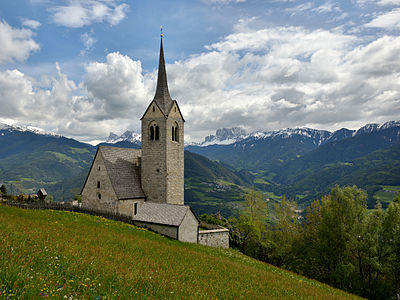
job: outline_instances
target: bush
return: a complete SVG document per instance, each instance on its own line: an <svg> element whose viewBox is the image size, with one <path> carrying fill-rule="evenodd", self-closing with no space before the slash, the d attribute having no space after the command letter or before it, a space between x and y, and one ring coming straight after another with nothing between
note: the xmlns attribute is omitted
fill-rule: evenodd
<svg viewBox="0 0 400 300"><path fill-rule="evenodd" d="M1 185L0 190L0 194L5 195L7 195L7 191L5 185L3 185L5 184Z"/></svg>

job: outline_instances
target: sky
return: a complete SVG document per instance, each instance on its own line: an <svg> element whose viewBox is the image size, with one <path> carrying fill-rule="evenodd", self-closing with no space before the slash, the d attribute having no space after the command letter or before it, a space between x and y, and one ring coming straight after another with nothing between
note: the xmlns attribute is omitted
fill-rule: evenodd
<svg viewBox="0 0 400 300"><path fill-rule="evenodd" d="M82 141L93 142L106 139L110 132L121 134L128 129L140 133L140 118L154 96L158 63L161 25L164 33L163 40L169 87L172 98L178 101L185 120L185 142L199 141L219 128L239 126L250 132L257 130L267 131L285 128L305 127L332 130L343 128L356 129L367 123L381 123L400 118L400 0L326 0L318 1L296 0L86 0L2 0L0 4L0 123L34 126Z"/></svg>

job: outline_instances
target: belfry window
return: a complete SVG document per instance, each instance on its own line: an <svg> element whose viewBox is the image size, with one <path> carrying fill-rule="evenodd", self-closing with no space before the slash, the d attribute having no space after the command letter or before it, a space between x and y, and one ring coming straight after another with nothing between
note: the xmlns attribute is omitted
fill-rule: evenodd
<svg viewBox="0 0 400 300"><path fill-rule="evenodd" d="M159 140L159 132L160 134L159 126L155 126L155 140Z"/></svg>
<svg viewBox="0 0 400 300"><path fill-rule="evenodd" d="M172 125L172 141L174 141L178 142L179 140L179 131L178 127L179 128L177 123L175 123L173 127Z"/></svg>
<svg viewBox="0 0 400 300"><path fill-rule="evenodd" d="M150 127L150 140L159 140L160 136L160 131L159 126L155 125L157 124L152 124Z"/></svg>
<svg viewBox="0 0 400 300"><path fill-rule="evenodd" d="M155 136L155 130L154 126L150 126L150 140L154 140Z"/></svg>

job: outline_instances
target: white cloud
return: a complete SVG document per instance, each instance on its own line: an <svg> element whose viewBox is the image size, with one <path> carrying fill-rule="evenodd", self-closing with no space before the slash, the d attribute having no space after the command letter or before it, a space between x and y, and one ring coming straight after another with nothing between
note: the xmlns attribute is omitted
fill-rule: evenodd
<svg viewBox="0 0 400 300"><path fill-rule="evenodd" d="M211 4L219 4L224 5L232 3L238 3L245 2L248 0L202 0L205 2Z"/></svg>
<svg viewBox="0 0 400 300"><path fill-rule="evenodd" d="M338 12L341 12L341 10L337 3L332 3L332 1L328 1L323 4L313 9L313 11L319 13L317 14L329 13L334 11Z"/></svg>
<svg viewBox="0 0 400 300"><path fill-rule="evenodd" d="M68 27L77 28L100 22L107 22L111 25L115 25L122 21L126 17L126 13L129 7L126 3L119 4L114 0L66 0L67 5L63 6L55 6L49 10L53 13L52 17L53 23Z"/></svg>
<svg viewBox="0 0 400 300"><path fill-rule="evenodd" d="M381 0L376 4L384 6L387 5L400 5L400 0Z"/></svg>
<svg viewBox="0 0 400 300"><path fill-rule="evenodd" d="M307 2L298 5L294 7L285 9L285 11L291 15L292 16L303 13L305 11L312 9L314 6L315 5L311 2Z"/></svg>
<svg viewBox="0 0 400 300"><path fill-rule="evenodd" d="M0 20L0 63L4 63L16 61L23 61L27 59L32 52L39 50L39 45L33 39L34 33L30 30L25 28L21 29L17 29L12 27L6 22Z"/></svg>
<svg viewBox="0 0 400 300"><path fill-rule="evenodd" d="M356 127L369 122L379 122L398 119L400 111L400 36L384 36L369 42L360 40L356 37L326 30L310 30L300 27L284 27L253 29L250 22L243 21L234 32L218 42L207 46L205 51L167 65L167 70L171 96L178 101L186 121L186 132L193 141L222 127L241 126L249 130L307 126L330 129L340 128L349 124ZM109 131L121 132L127 129L140 130L140 118L153 97L156 83L156 70L149 73L144 72L139 62L117 52L108 54L104 62L93 62L85 65L86 75L83 83L76 84L58 69L58 75L47 79L48 88L44 88L16 70L0 72L0 96L6 110L0 110L0 118L6 118L12 115L14 119L23 120L28 117L37 126L80 139L96 139L107 136Z"/></svg>
<svg viewBox="0 0 400 300"><path fill-rule="evenodd" d="M81 36L80 37L85 49L81 50L81 55L83 55L87 53L92 47L95 44L96 40L93 36L92 37L93 32L87 33L88 32L81 34Z"/></svg>
<svg viewBox="0 0 400 300"><path fill-rule="evenodd" d="M384 13L374 18L372 21L365 25L367 27L383 28L388 29L400 29L400 8L396 8L389 12Z"/></svg>
<svg viewBox="0 0 400 300"><path fill-rule="evenodd" d="M28 27L32 28L33 29L37 29L41 24L41 23L35 20L29 19L22 19L22 25Z"/></svg>

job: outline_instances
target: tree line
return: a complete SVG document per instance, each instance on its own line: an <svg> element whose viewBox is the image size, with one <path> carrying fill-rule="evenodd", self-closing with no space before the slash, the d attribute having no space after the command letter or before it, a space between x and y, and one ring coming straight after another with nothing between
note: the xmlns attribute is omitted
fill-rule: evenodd
<svg viewBox="0 0 400 300"><path fill-rule="evenodd" d="M284 197L274 208L274 214L269 216L276 218L274 223L266 224L264 220L268 214L266 202L261 193L252 190L245 195L245 203L237 218L226 219L208 215L200 216L203 220L228 227L230 231L231 246L236 248L245 254L272 264L362 296L371 299L398 299L400 295L400 198L396 197L385 210L379 203L371 210L367 210L367 194L356 186L350 187L335 186L329 194L313 202L303 213L297 209L296 203L290 201Z"/></svg>

